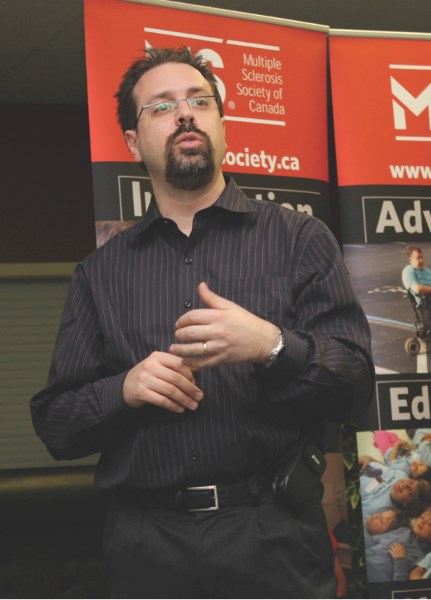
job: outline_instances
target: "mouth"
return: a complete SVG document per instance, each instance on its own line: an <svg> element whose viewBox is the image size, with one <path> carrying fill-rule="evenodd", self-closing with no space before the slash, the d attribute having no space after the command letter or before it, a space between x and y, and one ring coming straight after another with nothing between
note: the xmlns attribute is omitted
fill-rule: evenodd
<svg viewBox="0 0 431 600"><path fill-rule="evenodd" d="M404 491L405 487L403 483L401 482L399 482L395 484L395 489L400 493L402 493Z"/></svg>
<svg viewBox="0 0 431 600"><path fill-rule="evenodd" d="M195 148L203 144L202 139L197 133L192 132L188 132L179 135L175 141L176 145L186 149L191 148Z"/></svg>

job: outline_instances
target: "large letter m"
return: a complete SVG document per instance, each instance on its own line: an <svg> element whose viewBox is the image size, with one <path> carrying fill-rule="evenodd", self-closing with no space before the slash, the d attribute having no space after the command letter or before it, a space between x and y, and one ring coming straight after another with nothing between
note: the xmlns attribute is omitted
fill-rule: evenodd
<svg viewBox="0 0 431 600"><path fill-rule="evenodd" d="M417 117L428 108L429 120L429 126L431 131L431 83L416 97L414 96L408 91L393 77L391 77L391 89L392 93L395 98L392 101L393 106L394 122L395 129L402 130L407 129L406 118L406 108Z"/></svg>

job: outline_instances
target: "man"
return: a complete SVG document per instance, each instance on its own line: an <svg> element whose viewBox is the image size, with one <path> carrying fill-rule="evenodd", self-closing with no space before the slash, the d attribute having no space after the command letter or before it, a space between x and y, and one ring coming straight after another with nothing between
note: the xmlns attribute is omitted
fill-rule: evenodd
<svg viewBox="0 0 431 600"><path fill-rule="evenodd" d="M421 300L420 296L431 294L431 269L425 267L423 255L421 248L414 246L408 246L406 249L407 256L409 264L405 266L402 272L402 281L404 286L407 290L411 290L414 294L418 305L420 304Z"/></svg>
<svg viewBox="0 0 431 600"><path fill-rule="evenodd" d="M402 272L402 281L405 288L413 294L416 305L416 310L419 314L419 317L422 324L418 332L418 336L426 341L429 339L431 328L431 269L427 268L424 263L423 253L420 247L412 246L408 246L406 249L409 264L405 266Z"/></svg>
<svg viewBox="0 0 431 600"><path fill-rule="evenodd" d="M221 171L226 146L223 109L214 76L202 59L185 50L151 49L128 69L117 93L119 120L133 158L146 166L155 196L142 222L120 234L78 265L72 281L53 358L48 387L32 399L32 413L36 430L55 458L74 458L100 451L95 485L112 496L112 507L107 518L104 543L114 597L230 597L334 597L335 584L331 544L317 494L297 512L279 504L270 491L281 457L296 455L315 428L322 431L325 417L343 421L365 409L372 392L373 378L368 324L351 290L338 247L328 229L317 220L268 202L249 199Z"/></svg>

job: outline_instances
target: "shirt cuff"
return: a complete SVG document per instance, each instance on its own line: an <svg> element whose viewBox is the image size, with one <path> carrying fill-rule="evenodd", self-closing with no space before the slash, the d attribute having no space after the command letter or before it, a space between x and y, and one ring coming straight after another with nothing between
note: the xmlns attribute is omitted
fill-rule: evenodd
<svg viewBox="0 0 431 600"><path fill-rule="evenodd" d="M399 557L393 559L394 568L393 579L395 581L399 581L408 579L408 562L407 557Z"/></svg>
<svg viewBox="0 0 431 600"><path fill-rule="evenodd" d="M283 352L271 367L266 367L258 365L251 375L260 383L270 384L273 388L285 383L305 370L308 363L310 351L310 345L308 341L295 333L284 328L280 327L285 337L286 345Z"/></svg>
<svg viewBox="0 0 431 600"><path fill-rule="evenodd" d="M104 417L108 418L128 409L127 405L123 402L123 389L124 381L127 375L128 371L116 376L111 377L105 380L103 385L101 406Z"/></svg>

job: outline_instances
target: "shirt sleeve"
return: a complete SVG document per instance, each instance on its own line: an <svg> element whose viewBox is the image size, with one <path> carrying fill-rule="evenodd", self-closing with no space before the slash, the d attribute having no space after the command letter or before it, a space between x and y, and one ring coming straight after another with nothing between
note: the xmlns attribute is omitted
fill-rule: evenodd
<svg viewBox="0 0 431 600"><path fill-rule="evenodd" d="M404 286L407 290L411 288L414 285L418 283L418 281L413 268L409 265L405 266L402 272L402 282Z"/></svg>
<svg viewBox="0 0 431 600"><path fill-rule="evenodd" d="M131 418L131 413L122 400L122 388L127 371L118 366L118 374L112 374L112 368L108 371L104 349L104 341L92 295L86 280L83 268L78 266L72 278L65 304L49 373L47 387L33 397L30 402L31 413L35 430L50 452L57 459L73 459L102 451L105 445L115 436L119 435L127 420Z"/></svg>
<svg viewBox="0 0 431 600"><path fill-rule="evenodd" d="M420 460L425 463L428 467L431 467L431 442L427 440L424 440L419 443L417 447L417 451L419 455L419 460Z"/></svg>
<svg viewBox="0 0 431 600"><path fill-rule="evenodd" d="M371 335L366 317L351 287L349 276L337 242L327 227L317 219L309 220L297 239L295 257L290 274L294 284L294 311L293 326L289 328L281 324L286 340L286 350L271 368L255 370L255 377L263 390L271 391L265 395L270 401L294 403L296 409L337 421L345 422L358 415L366 409L371 399L374 387L374 367L371 356Z"/></svg>
<svg viewBox="0 0 431 600"><path fill-rule="evenodd" d="M395 558L393 560L393 566L394 564L393 573L393 581L403 581L408 580L408 559L406 555L405 557Z"/></svg>
<svg viewBox="0 0 431 600"><path fill-rule="evenodd" d="M417 566L418 566L426 570L430 569L431 567L431 553L427 553L420 561L417 562Z"/></svg>

